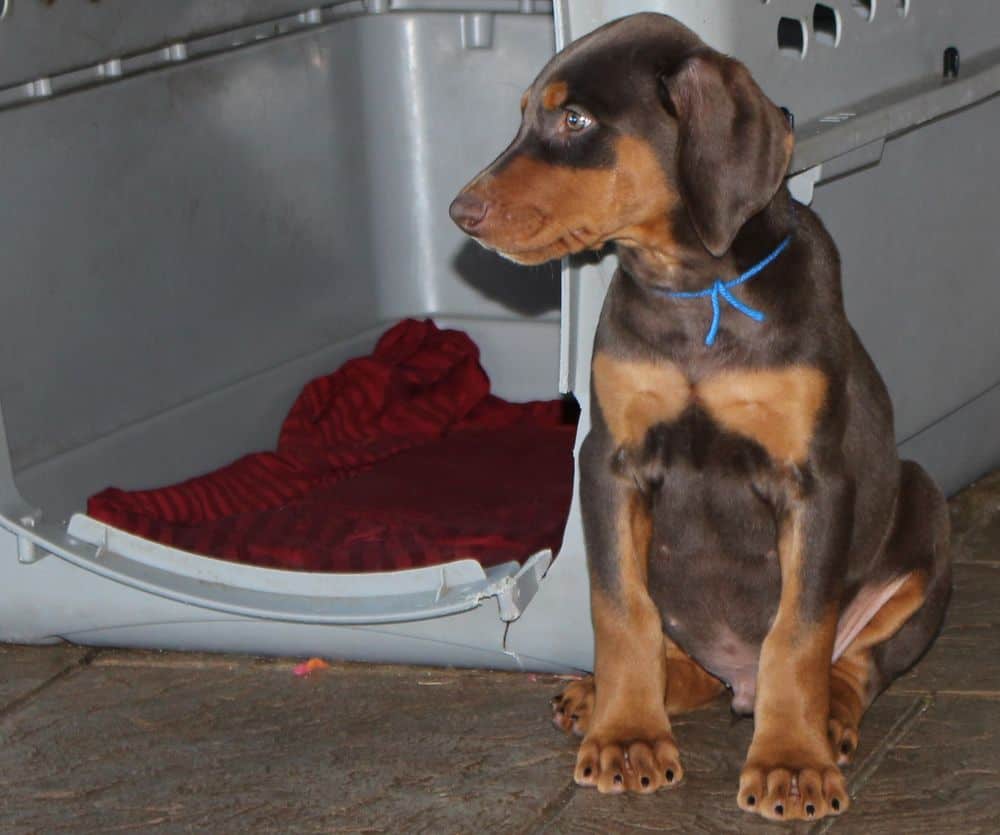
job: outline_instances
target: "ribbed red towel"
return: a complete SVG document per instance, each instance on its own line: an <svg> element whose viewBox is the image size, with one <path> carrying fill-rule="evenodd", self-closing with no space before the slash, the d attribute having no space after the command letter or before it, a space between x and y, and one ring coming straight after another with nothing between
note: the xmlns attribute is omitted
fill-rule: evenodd
<svg viewBox="0 0 1000 835"><path fill-rule="evenodd" d="M215 472L170 487L127 492L110 487L88 500L88 514L109 524L184 550L259 565L317 571L375 571L424 566L472 556L487 566L525 557L544 547L559 547L572 490L572 451L575 429L560 400L514 404L493 396L475 344L463 332L439 329L430 321L405 320L385 333L370 356L351 360L334 373L307 384L282 426L277 451L251 454Z"/></svg>

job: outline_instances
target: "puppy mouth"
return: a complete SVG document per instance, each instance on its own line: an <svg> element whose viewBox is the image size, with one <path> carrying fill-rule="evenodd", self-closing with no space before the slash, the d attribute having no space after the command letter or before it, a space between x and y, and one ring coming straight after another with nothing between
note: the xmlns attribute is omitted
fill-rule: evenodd
<svg viewBox="0 0 1000 835"><path fill-rule="evenodd" d="M534 266L562 257L602 247L607 240L602 236L596 235L583 227L567 228L553 234L546 234L544 243L527 245L504 245L492 243L481 238L479 242L488 249L515 263L527 266Z"/></svg>

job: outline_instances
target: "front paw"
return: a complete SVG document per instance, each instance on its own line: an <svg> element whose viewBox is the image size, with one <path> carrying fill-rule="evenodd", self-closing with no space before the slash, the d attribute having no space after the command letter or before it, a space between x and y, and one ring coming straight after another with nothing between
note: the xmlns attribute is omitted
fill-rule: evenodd
<svg viewBox="0 0 1000 835"><path fill-rule="evenodd" d="M665 786L672 787L681 781L683 773L675 740L668 729L657 733L635 734L588 734L579 748L574 775L575 782L582 786L596 786L599 792L615 794L626 792L650 794Z"/></svg>
<svg viewBox="0 0 1000 835"><path fill-rule="evenodd" d="M838 815L848 809L849 799L842 773L831 759L806 755L756 758L752 752L740 775L738 803L741 809L774 820L819 819L829 814Z"/></svg>

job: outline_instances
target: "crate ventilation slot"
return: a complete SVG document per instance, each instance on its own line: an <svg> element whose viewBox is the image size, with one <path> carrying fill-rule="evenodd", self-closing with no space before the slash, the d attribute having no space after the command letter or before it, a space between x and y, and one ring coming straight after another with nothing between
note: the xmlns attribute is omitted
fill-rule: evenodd
<svg viewBox="0 0 1000 835"><path fill-rule="evenodd" d="M863 19L867 21L871 21L875 15L876 7L876 0L851 0L851 5L855 12Z"/></svg>
<svg viewBox="0 0 1000 835"><path fill-rule="evenodd" d="M782 17L778 21L777 40L779 51L783 54L801 59L805 56L807 40L806 27L803 21L794 18Z"/></svg>
<svg viewBox="0 0 1000 835"><path fill-rule="evenodd" d="M841 32L839 14L835 9L825 4L818 3L814 6L813 15L813 30L817 42L832 46L838 46Z"/></svg>

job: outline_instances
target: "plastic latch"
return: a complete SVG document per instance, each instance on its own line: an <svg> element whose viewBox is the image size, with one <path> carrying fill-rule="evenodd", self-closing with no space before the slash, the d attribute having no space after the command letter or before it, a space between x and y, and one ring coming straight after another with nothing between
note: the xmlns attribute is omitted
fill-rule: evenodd
<svg viewBox="0 0 1000 835"><path fill-rule="evenodd" d="M17 536L18 558L20 564L31 564L36 562L46 555L46 552L39 550L34 541L23 535ZM30 529L35 527L38 514L24 516L19 520L24 527Z"/></svg>
<svg viewBox="0 0 1000 835"><path fill-rule="evenodd" d="M505 577L499 584L496 590L496 595L498 602L500 619L505 622L511 622L520 617L522 611L518 584L510 577Z"/></svg>
<svg viewBox="0 0 1000 835"><path fill-rule="evenodd" d="M519 618L538 590L541 580L552 561L552 554L548 550L532 556L515 575L502 578L489 592L497 598L500 619L505 623L509 623Z"/></svg>

